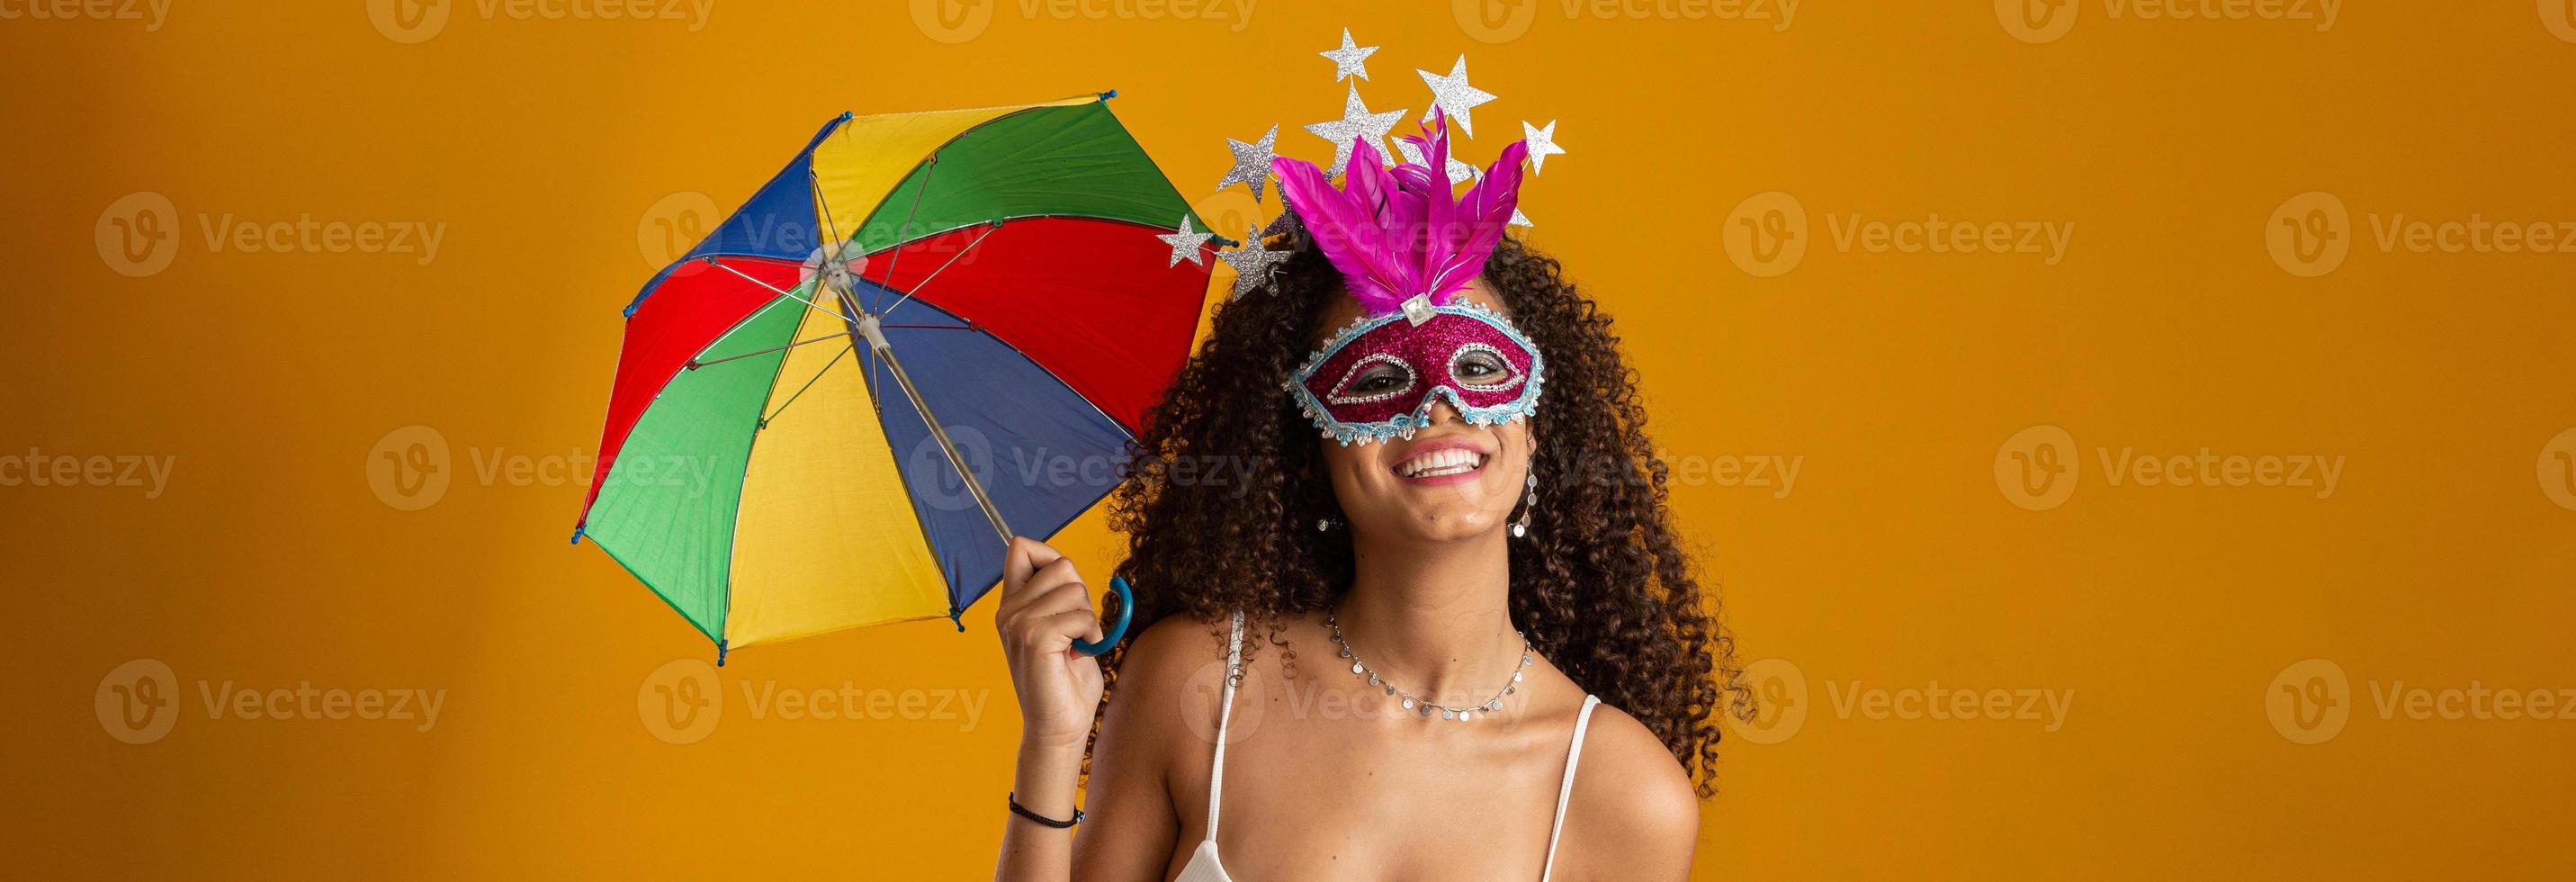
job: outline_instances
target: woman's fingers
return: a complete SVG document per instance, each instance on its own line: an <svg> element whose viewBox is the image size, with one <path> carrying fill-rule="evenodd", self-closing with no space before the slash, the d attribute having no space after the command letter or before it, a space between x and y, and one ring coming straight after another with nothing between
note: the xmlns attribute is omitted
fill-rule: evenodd
<svg viewBox="0 0 2576 882"><path fill-rule="evenodd" d="M997 611L997 629L1014 636L1023 644L1053 644L1084 635L1096 640L1099 631L1088 590L1072 560L1035 541L1016 537L1006 564L1006 572L1017 577L1005 585L1004 609ZM1054 621L1060 617L1069 622L1076 613L1092 622L1087 631Z"/></svg>
<svg viewBox="0 0 2576 882"><path fill-rule="evenodd" d="M1043 630L1043 626L1035 624L1051 617L1072 612L1095 616L1087 587L1068 565L1057 573L1057 566L1052 565L1033 576L1025 598L1010 620L1016 628Z"/></svg>
<svg viewBox="0 0 2576 882"><path fill-rule="evenodd" d="M1029 591L1026 584L1039 568L1064 560L1065 556L1044 543L1025 537L1013 537L1006 549L1002 596L996 610L997 619L1005 619L1023 604Z"/></svg>
<svg viewBox="0 0 2576 882"><path fill-rule="evenodd" d="M1088 607L1052 614L1036 620L1038 627L1037 633L1045 640L1047 647L1058 650L1068 647L1076 638L1097 643L1103 636L1098 617Z"/></svg>

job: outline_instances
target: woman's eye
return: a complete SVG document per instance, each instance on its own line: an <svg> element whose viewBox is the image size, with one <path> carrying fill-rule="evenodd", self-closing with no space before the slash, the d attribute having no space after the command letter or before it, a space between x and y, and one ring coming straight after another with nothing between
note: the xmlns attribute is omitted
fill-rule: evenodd
<svg viewBox="0 0 2576 882"><path fill-rule="evenodd" d="M1365 394L1394 391L1400 389L1405 385L1408 375L1402 371L1389 369L1372 370L1362 375L1353 385L1351 391Z"/></svg>
<svg viewBox="0 0 2576 882"><path fill-rule="evenodd" d="M1336 403L1358 403L1368 400L1381 400L1399 395L1407 391L1414 385L1415 377L1410 367L1391 356L1381 354L1372 356L1350 370L1335 388L1330 400Z"/></svg>
<svg viewBox="0 0 2576 882"><path fill-rule="evenodd" d="M1451 359L1450 368L1453 378L1461 384L1489 389L1497 389L1509 386L1517 380L1514 368L1501 354L1490 347L1479 344L1462 349Z"/></svg>

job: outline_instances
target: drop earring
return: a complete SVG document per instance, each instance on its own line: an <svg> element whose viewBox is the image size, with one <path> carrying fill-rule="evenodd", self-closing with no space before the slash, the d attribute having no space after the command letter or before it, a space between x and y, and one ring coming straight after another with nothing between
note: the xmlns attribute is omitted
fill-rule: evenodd
<svg viewBox="0 0 2576 882"><path fill-rule="evenodd" d="M1319 533L1326 532L1330 532L1338 523L1333 519L1328 517L1318 518L1316 524L1316 528Z"/></svg>
<svg viewBox="0 0 2576 882"><path fill-rule="evenodd" d="M1531 515L1537 501L1535 490L1535 473L1534 468L1527 474L1526 485L1525 506L1520 517L1510 526L1510 535L1515 538L1526 537L1530 523Z"/></svg>

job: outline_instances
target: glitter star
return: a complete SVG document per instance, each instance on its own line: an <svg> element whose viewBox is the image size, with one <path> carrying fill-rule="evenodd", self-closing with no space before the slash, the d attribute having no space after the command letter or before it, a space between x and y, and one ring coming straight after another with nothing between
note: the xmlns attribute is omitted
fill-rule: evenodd
<svg viewBox="0 0 2576 882"><path fill-rule="evenodd" d="M1435 95L1433 110L1443 111L1469 135L1474 134L1470 111L1475 107L1493 100L1496 96L1469 85L1464 56L1460 55L1456 60L1450 73L1444 76L1421 70L1416 71ZM1425 120L1432 116L1427 110Z"/></svg>
<svg viewBox="0 0 2576 882"><path fill-rule="evenodd" d="M1554 119L1544 128L1533 127L1525 120L1523 124L1528 150L1528 156L1534 175L1542 170L1544 158L1549 155L1567 153L1564 149L1556 145L1553 140L1557 123Z"/></svg>
<svg viewBox="0 0 2576 882"><path fill-rule="evenodd" d="M1355 84L1348 87L1344 115L1341 119L1307 125L1306 130L1336 144L1335 156L1327 171L1328 176L1337 177L1343 174L1352 155L1355 141L1364 137L1371 139L1383 152L1383 141L1396 123L1404 118L1408 110L1403 109L1382 113L1371 113L1358 95Z"/></svg>
<svg viewBox="0 0 2576 882"><path fill-rule="evenodd" d="M1318 53L1334 62L1336 66L1336 83L1354 75L1364 80L1368 79L1363 60L1380 48L1375 46L1365 47L1356 46L1347 28L1343 31L1340 49Z"/></svg>
<svg viewBox="0 0 2576 882"><path fill-rule="evenodd" d="M1216 189L1221 190L1237 182L1245 183L1257 204L1262 198L1265 184L1274 156L1274 148L1278 127L1274 124L1258 142L1247 143L1228 138L1227 143L1235 162Z"/></svg>
<svg viewBox="0 0 2576 882"><path fill-rule="evenodd" d="M1241 248L1217 252L1217 257L1236 270L1237 275L1229 298L1238 298L1268 282L1274 268L1288 260L1292 252L1283 250L1275 251L1264 248L1258 226L1250 228Z"/></svg>
<svg viewBox="0 0 2576 882"><path fill-rule="evenodd" d="M1448 182L1453 184L1478 179L1482 173L1471 164L1457 159L1454 155L1448 159L1445 171ZM1421 149L1409 141L1399 139L1393 143L1406 162L1418 165L1427 165L1426 159Z"/></svg>
<svg viewBox="0 0 2576 882"><path fill-rule="evenodd" d="M1174 234L1158 234L1157 238L1171 246L1170 260L1166 267L1175 266L1185 258L1195 265L1205 266L1200 249L1214 234L1194 232L1191 218L1185 214Z"/></svg>

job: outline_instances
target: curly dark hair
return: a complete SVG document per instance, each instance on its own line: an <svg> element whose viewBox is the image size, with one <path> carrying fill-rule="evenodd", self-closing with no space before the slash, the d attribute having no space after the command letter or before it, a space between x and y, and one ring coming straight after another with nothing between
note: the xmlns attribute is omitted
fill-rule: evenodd
<svg viewBox="0 0 2576 882"><path fill-rule="evenodd" d="M1731 713L1749 714L1753 707L1713 594L1703 594L1667 511L1667 468L1650 445L1635 372L1622 363L1611 318L1564 277L1560 263L1507 235L1489 259L1483 276L1517 325L1547 357L1549 382L1531 428L1540 443L1532 462L1545 502L1532 511L1530 540L1510 542L1509 609L1530 640L1579 686L1630 714L1654 732L1693 777L1701 797L1713 796L1722 692ZM1131 637L1103 657L1105 708L1134 635L1174 614L1218 624L1240 609L1281 647L1280 620L1331 607L1352 583L1355 565L1347 533L1315 530L1317 519L1341 514L1322 460L1322 439L1282 386L1313 349L1327 305L1344 293L1342 278L1317 249L1305 246L1289 258L1271 285L1220 306L1208 336L1129 447L1128 475L1112 494L1111 526L1129 536L1129 554L1115 569L1135 590ZM1259 466L1219 482L1195 465L1212 456Z"/></svg>

